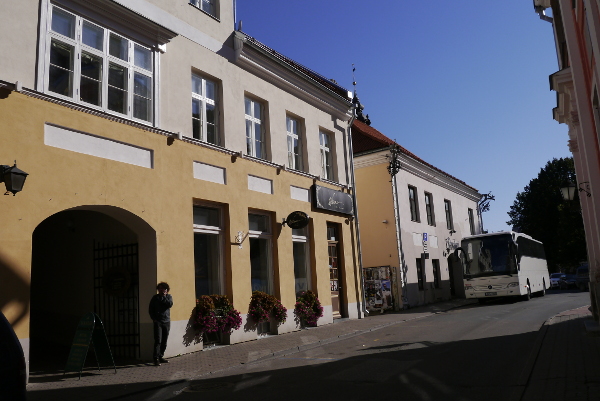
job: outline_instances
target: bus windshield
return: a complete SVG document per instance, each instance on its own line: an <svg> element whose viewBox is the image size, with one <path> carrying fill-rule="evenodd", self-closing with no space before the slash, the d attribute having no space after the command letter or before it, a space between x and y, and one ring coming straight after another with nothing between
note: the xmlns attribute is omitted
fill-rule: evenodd
<svg viewBox="0 0 600 401"><path fill-rule="evenodd" d="M462 250L461 257L463 264L465 278L471 278L488 276L517 274L517 267L515 258L516 248L511 236L507 235L501 235L468 239L462 240Z"/></svg>

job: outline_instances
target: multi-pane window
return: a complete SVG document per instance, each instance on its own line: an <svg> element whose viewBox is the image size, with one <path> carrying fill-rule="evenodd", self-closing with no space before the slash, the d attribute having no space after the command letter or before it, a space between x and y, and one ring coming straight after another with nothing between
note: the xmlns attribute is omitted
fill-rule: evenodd
<svg viewBox="0 0 600 401"><path fill-rule="evenodd" d="M191 4L205 12L215 17L218 17L216 13L217 0L190 0L190 4Z"/></svg>
<svg viewBox="0 0 600 401"><path fill-rule="evenodd" d="M222 257L222 235L221 212L219 208L212 207L194 206L193 213L194 237L195 291L197 299L202 295L220 294L223 293L221 261Z"/></svg>
<svg viewBox="0 0 600 401"><path fill-rule="evenodd" d="M319 134L320 145L321 161L321 174L322 178L332 180L334 179L332 166L331 147L332 146L330 134L320 131Z"/></svg>
<svg viewBox="0 0 600 401"><path fill-rule="evenodd" d="M265 135L262 122L263 120L263 105L245 96L245 112L246 132L247 154L259 158L266 159L265 148Z"/></svg>
<svg viewBox="0 0 600 401"><path fill-rule="evenodd" d="M424 278L423 259L421 258L416 258L416 267L417 271L418 289L423 291L424 287Z"/></svg>
<svg viewBox="0 0 600 401"><path fill-rule="evenodd" d="M416 188L412 186L408 186L409 196L410 211L411 215L411 220L416 222L420 221L419 217L419 213L417 196L417 192Z"/></svg>
<svg viewBox="0 0 600 401"><path fill-rule="evenodd" d="M447 229L452 230L454 229L452 214L452 210L451 203L450 201L445 199L444 201L445 213L446 219Z"/></svg>
<svg viewBox="0 0 600 401"><path fill-rule="evenodd" d="M286 119L287 139L288 159L288 167L292 169L298 170L302 170L302 148L301 144L300 131L299 127L298 120L288 116Z"/></svg>
<svg viewBox="0 0 600 401"><path fill-rule="evenodd" d="M273 289L272 284L271 247L272 234L269 214L263 214L251 213L249 216L249 241L250 253L251 275L251 287L252 291L260 291L272 294Z"/></svg>
<svg viewBox="0 0 600 401"><path fill-rule="evenodd" d="M217 125L217 113L216 90L216 84L212 81L206 79L193 73L192 78L192 115L193 137L196 139L218 145L219 141Z"/></svg>
<svg viewBox="0 0 600 401"><path fill-rule="evenodd" d="M433 274L434 284L434 288L440 288L440 281L441 277L440 264L439 259L432 259Z"/></svg>
<svg viewBox="0 0 600 401"><path fill-rule="evenodd" d="M292 232L294 267L295 287L295 291L297 295L304 291L311 290L310 279L308 243L308 227L301 229L293 229Z"/></svg>
<svg viewBox="0 0 600 401"><path fill-rule="evenodd" d="M427 219L427 224L431 226L435 226L435 221L434 210L433 205L432 194L425 192L425 203Z"/></svg>
<svg viewBox="0 0 600 401"><path fill-rule="evenodd" d="M51 16L51 23L48 30L48 50L46 56L46 90L82 103L144 121L153 121L153 73L154 55L151 50L116 33L52 5Z"/></svg>
<svg viewBox="0 0 600 401"><path fill-rule="evenodd" d="M469 208L468 208L468 215L469 221L470 233L471 235L475 235L475 227L473 209Z"/></svg>

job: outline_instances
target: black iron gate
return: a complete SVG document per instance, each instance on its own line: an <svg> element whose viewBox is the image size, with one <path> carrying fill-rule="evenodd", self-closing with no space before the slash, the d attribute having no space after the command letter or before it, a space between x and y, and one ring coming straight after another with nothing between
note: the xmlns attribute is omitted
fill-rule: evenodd
<svg viewBox="0 0 600 401"><path fill-rule="evenodd" d="M139 293L138 243L121 245L94 243L94 311L103 321L110 346L115 357L126 358L139 358L140 353Z"/></svg>

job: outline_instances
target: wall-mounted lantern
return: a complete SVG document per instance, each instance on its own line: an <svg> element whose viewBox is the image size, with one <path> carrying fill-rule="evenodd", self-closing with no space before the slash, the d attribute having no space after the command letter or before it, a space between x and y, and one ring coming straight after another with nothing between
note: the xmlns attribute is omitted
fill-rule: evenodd
<svg viewBox="0 0 600 401"><path fill-rule="evenodd" d="M576 187L574 183L570 181L564 181L560 189L562 196L564 200L573 200L575 195Z"/></svg>
<svg viewBox="0 0 600 401"><path fill-rule="evenodd" d="M0 165L0 182L4 182L6 187L7 192L5 194L13 193L13 197L18 192L22 191L28 173L25 172L17 168L16 161L13 166L4 165Z"/></svg>

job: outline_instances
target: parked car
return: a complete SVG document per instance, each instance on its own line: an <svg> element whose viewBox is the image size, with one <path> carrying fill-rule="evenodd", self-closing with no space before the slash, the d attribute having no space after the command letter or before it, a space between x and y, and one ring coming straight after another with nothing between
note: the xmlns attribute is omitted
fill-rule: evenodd
<svg viewBox="0 0 600 401"><path fill-rule="evenodd" d="M26 389L27 377L25 360L23 350L19 341L11 325L1 311L0 314L0 362L0 400L22 401L26 399Z"/></svg>
<svg viewBox="0 0 600 401"><path fill-rule="evenodd" d="M576 274L577 286L581 291L589 291L589 269L587 264L578 267Z"/></svg>
<svg viewBox="0 0 600 401"><path fill-rule="evenodd" d="M562 289L577 288L577 280L576 275L572 274L567 274L562 276L559 281L559 287Z"/></svg>
<svg viewBox="0 0 600 401"><path fill-rule="evenodd" d="M550 288L558 288L561 286L559 285L560 279L566 274L560 273L552 273L550 276Z"/></svg>

